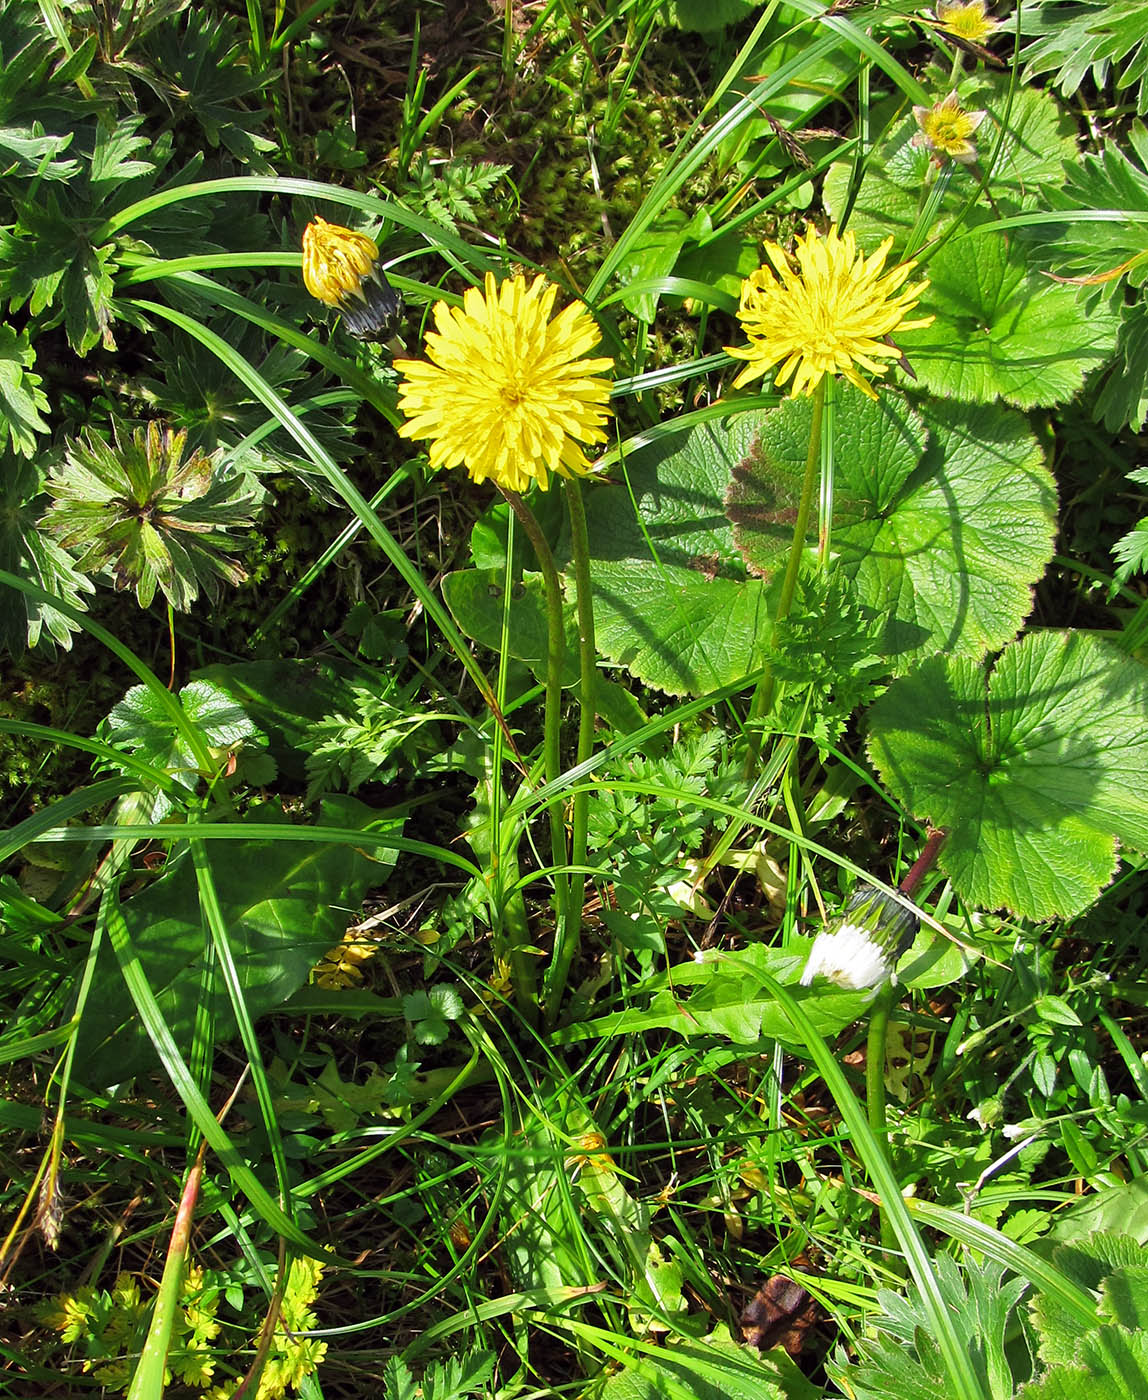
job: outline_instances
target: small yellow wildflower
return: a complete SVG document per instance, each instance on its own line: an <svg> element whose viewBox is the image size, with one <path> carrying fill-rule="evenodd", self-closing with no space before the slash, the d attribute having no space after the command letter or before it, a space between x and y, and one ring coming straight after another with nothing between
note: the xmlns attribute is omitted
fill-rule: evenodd
<svg viewBox="0 0 1148 1400"><path fill-rule="evenodd" d="M904 285L915 263L911 261L883 271L893 239L888 237L870 258L858 253L852 232L839 237L835 225L823 238L812 225L795 246L796 271L781 246L768 242L764 248L772 268L762 265L742 282L739 319L751 343L742 347L727 347L727 353L748 363L733 382L736 388L763 376L780 363L775 385L790 383L790 395L811 394L826 374L840 374L872 399L877 396L857 367L876 377L885 374L902 353L886 339L898 330L924 328L934 317L907 320L926 284Z"/></svg>
<svg viewBox="0 0 1148 1400"><path fill-rule="evenodd" d="M339 310L352 333L363 339L387 339L402 309L402 298L387 280L378 264L378 245L366 235L316 217L307 225L303 235L303 278L308 291L318 300Z"/></svg>
<svg viewBox="0 0 1148 1400"><path fill-rule="evenodd" d="M983 44L998 29L1002 27L1002 22L989 16L986 0L937 0L935 9L927 16L939 30L961 40L975 44Z"/></svg>
<svg viewBox="0 0 1148 1400"><path fill-rule="evenodd" d="M585 306L574 303L550 320L558 289L539 276L530 284L519 274L497 285L492 274L486 274L485 289L469 288L460 309L439 301L434 308L435 330L426 336L428 361L395 360L395 369L403 376L399 388L399 407L409 420L398 429L401 437L430 441L429 461L432 468L464 466L476 483L490 479L505 489L521 493L534 481L546 490L551 472L564 476L584 474L591 468L581 445L604 442L610 384L597 373L613 366L610 358L581 358L599 342L599 331Z"/></svg>
<svg viewBox="0 0 1148 1400"><path fill-rule="evenodd" d="M928 149L939 164L947 157L964 164L971 164L976 160L977 152L973 138L987 115L986 110L966 111L960 105L955 89L946 98L930 107L914 106L913 111L919 130L912 139L912 145Z"/></svg>

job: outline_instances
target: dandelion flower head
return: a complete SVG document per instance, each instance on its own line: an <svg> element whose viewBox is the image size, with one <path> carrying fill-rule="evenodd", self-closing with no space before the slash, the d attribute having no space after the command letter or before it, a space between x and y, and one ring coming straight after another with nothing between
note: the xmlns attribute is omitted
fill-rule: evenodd
<svg viewBox="0 0 1148 1400"><path fill-rule="evenodd" d="M386 338L402 310L402 298L387 280L378 264L379 251L376 242L363 234L315 216L304 231L302 268L305 287L316 299L339 310L352 333L361 338Z"/></svg>
<svg viewBox="0 0 1148 1400"><path fill-rule="evenodd" d="M883 271L893 238L889 238L868 258L858 252L852 232L839 237L834 225L824 237L811 225L795 245L795 266L777 243L764 245L770 266L762 265L743 281L738 315L750 344L727 349L727 353L748 363L733 382L738 388L780 366L774 383L779 387L789 383L792 397L811 394L826 374L840 374L871 398L877 397L861 371L880 377L902 353L885 339L897 331L921 328L931 324L933 317L908 320L926 283L905 284L915 263L911 261Z"/></svg>
<svg viewBox="0 0 1148 1400"><path fill-rule="evenodd" d="M939 0L934 10L929 14L936 28L958 39L977 44L983 44L998 29L1002 27L1002 21L989 17L987 0Z"/></svg>
<svg viewBox="0 0 1148 1400"><path fill-rule="evenodd" d="M952 90L944 100L930 107L914 106L913 113L919 129L912 139L913 146L924 147L933 153L934 159L943 161L946 156L964 164L976 161L977 151L973 138L987 115L986 111L967 111L961 108L957 92Z"/></svg>
<svg viewBox="0 0 1148 1400"><path fill-rule="evenodd" d="M469 288L460 309L439 301L433 310L435 329L426 336L427 361L395 360L395 369L400 373L399 406L408 420L398 429L402 437L428 442L431 468L463 466L477 483L490 479L508 491L523 492L533 481L546 490L550 473L566 476L585 474L591 467L581 445L604 442L610 383L597 374L613 365L611 358L582 359L601 339L587 308L575 302L550 319L558 289L540 275L530 284L519 274L497 285L492 274L487 274L484 289Z"/></svg>
<svg viewBox="0 0 1148 1400"><path fill-rule="evenodd" d="M842 989L857 990L878 986L894 976L895 965L916 935L920 922L913 905L901 895L897 897L863 884L852 895L841 917L834 926L819 933L813 944L800 984L807 986L819 975Z"/></svg>

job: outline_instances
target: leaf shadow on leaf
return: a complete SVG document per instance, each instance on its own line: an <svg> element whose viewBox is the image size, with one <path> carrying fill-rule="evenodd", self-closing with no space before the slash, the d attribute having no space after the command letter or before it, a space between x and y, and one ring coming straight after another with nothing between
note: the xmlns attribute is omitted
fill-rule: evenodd
<svg viewBox="0 0 1148 1400"><path fill-rule="evenodd" d="M649 684L672 693L704 693L751 673L769 613L763 582L750 578L734 547L730 523L722 507L729 472L752 438L756 414L744 414L728 420L704 422L671 434L630 454L625 461L626 485L600 487L587 500L596 629L600 650Z"/></svg>

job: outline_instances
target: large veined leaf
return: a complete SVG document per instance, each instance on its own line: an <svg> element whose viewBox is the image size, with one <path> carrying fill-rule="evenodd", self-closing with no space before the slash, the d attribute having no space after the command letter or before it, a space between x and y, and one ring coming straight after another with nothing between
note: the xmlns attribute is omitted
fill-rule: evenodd
<svg viewBox="0 0 1148 1400"><path fill-rule="evenodd" d="M1070 399L1082 386L1085 373L1111 356L1115 346L1119 317L1106 305L1086 306L1078 288L1053 282L1029 262L1030 254L1020 240L970 223L968 232L956 235L927 263L928 285L921 297L919 311L936 317L931 326L898 334L897 343L903 349L917 381L938 396L983 403L1002 399L1021 408L1053 405Z"/></svg>
<svg viewBox="0 0 1148 1400"><path fill-rule="evenodd" d="M881 650L895 671L936 650L977 659L1013 638L1031 609L1031 590L1052 557L1057 495L1040 448L1020 414L998 408L927 402L914 411L901 396L886 391L875 402L848 386L840 386L834 421L834 566L851 578L858 602L884 620ZM810 401L789 399L760 419L760 436L735 469L728 500L736 541L753 573L769 574L783 563L792 530L792 511L805 461L811 421Z"/></svg>
<svg viewBox="0 0 1148 1400"><path fill-rule="evenodd" d="M1035 88L1018 88L1009 100L1008 78L994 75L983 82L973 78L956 89L965 110L986 110L990 117L980 126L976 144L985 170L994 155L987 188L1000 211L1032 206L1040 190L1063 179L1063 162L1077 158L1072 124L1050 95ZM985 197L976 193L980 182L976 170L956 165L940 173L926 150L911 144L919 130L916 120L909 114L879 142L868 164L849 217L849 228L855 233L862 248L869 252L892 234L896 253L903 248L936 179L948 180L931 232L934 236L972 201L984 209ZM839 221L846 210L853 169L851 162L839 162L827 175L824 194L826 208Z"/></svg>
<svg viewBox="0 0 1148 1400"><path fill-rule="evenodd" d="M964 900L982 908L1006 907L1021 915L1041 919L1075 914L1089 905L1116 869L1116 841L1148 851L1148 669L1090 633L1036 632L1004 650L992 672L959 658L932 657L910 676L895 682L871 710L870 755L893 794L917 817L950 832L940 860Z"/></svg>
<svg viewBox="0 0 1148 1400"><path fill-rule="evenodd" d="M673 694L702 694L745 676L761 661L757 650L768 620L764 583L750 578L735 548L722 503L731 467L747 451L758 419L744 416L729 420L710 421L669 436L628 456L624 465L628 485L601 487L588 493L587 506L597 643L604 655L626 667L646 683Z"/></svg>
<svg viewBox="0 0 1148 1400"><path fill-rule="evenodd" d="M258 839L211 842L208 851L224 924L248 1009L253 1018L277 1006L300 987L323 954L341 940L367 889L383 883L394 864L393 855L373 860L351 845ZM156 882L123 904L122 912L144 971L179 1048L188 1055L200 995L203 960L210 938L201 916L197 877L189 857L180 853ZM97 1087L124 1080L159 1063L126 991L115 955L107 943L103 944L79 1033L78 1069L85 1083ZM322 818L329 825L365 826L376 814L350 797L325 801ZM217 977L213 1007L217 1042L234 1033L235 1022L226 991ZM266 809L256 819L265 823L272 818Z"/></svg>

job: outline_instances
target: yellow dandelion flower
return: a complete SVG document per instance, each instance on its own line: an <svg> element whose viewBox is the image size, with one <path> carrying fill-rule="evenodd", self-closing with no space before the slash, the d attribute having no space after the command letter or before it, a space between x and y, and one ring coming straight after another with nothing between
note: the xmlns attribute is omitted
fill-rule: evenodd
<svg viewBox="0 0 1148 1400"><path fill-rule="evenodd" d="M610 384L597 373L613 366L611 358L580 358L600 342L599 332L586 307L574 302L550 321L557 290L540 275L530 284L519 274L496 285L493 275L487 273L484 290L468 289L461 309L440 301L434 308L435 330L426 336L427 361L395 360L400 375L399 407L409 420L398 429L402 437L430 441L429 460L432 468L464 466L476 483L490 479L505 489L521 493L534 481L546 490L551 472L564 476L584 474L591 468L581 445L604 442Z"/></svg>
<svg viewBox="0 0 1148 1400"><path fill-rule="evenodd" d="M952 90L944 100L930 107L914 106L913 113L919 129L912 139L912 145L929 149L935 160L941 163L948 157L966 165L976 161L977 151L973 138L987 115L986 110L966 111L960 105L957 92Z"/></svg>
<svg viewBox="0 0 1148 1400"><path fill-rule="evenodd" d="M307 225L303 235L303 277L306 288L316 299L339 310L352 333L362 339L385 339L390 336L402 309L402 296L390 285L378 264L378 245L366 235L316 217Z"/></svg>
<svg viewBox="0 0 1148 1400"><path fill-rule="evenodd" d="M960 40L975 44L983 44L998 29L1002 27L1002 22L989 16L986 0L953 0L949 4L944 0L938 0L934 10L929 12L928 17L938 29Z"/></svg>
<svg viewBox="0 0 1148 1400"><path fill-rule="evenodd" d="M791 397L812 393L825 374L840 374L871 398L877 396L858 368L874 376L883 375L902 353L885 339L898 330L917 329L931 324L933 317L907 320L926 284L904 285L915 263L910 261L883 272L892 237L868 258L858 252L852 232L839 237L835 225L824 238L811 226L795 246L796 271L780 245L767 243L764 248L772 268L762 265L743 281L738 317L751 343L743 347L727 347L727 353L748 363L733 382L738 388L780 366L774 383L779 387L789 383Z"/></svg>

